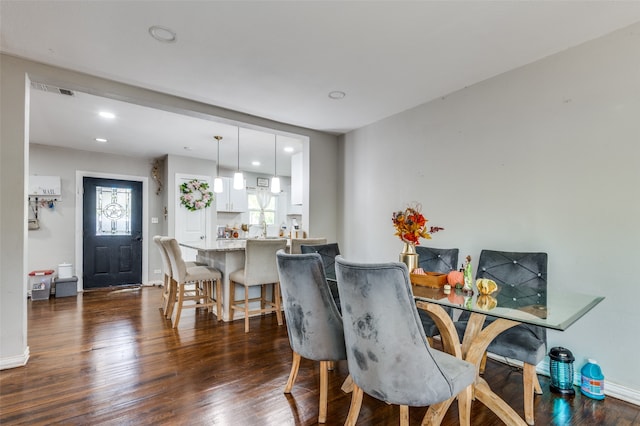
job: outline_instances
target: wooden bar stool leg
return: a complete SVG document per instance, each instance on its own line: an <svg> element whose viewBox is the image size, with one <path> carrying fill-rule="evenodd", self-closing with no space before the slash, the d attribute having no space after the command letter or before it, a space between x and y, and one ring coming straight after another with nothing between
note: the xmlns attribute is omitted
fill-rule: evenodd
<svg viewBox="0 0 640 426"><path fill-rule="evenodd" d="M245 317L244 321L245 323L245 332L246 334L249 330L249 296L248 298L249 292L249 287L245 286L244 287L244 311Z"/></svg>

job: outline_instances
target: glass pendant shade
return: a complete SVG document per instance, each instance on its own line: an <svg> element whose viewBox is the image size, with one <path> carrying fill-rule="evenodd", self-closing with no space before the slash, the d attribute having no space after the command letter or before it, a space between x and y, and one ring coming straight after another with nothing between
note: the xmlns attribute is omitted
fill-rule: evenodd
<svg viewBox="0 0 640 426"><path fill-rule="evenodd" d="M271 192L275 194L280 193L281 188L280 187L280 181L279 177L275 176L271 179Z"/></svg>
<svg viewBox="0 0 640 426"><path fill-rule="evenodd" d="M221 193L225 190L224 189L222 178L218 177L215 177L213 187L214 193Z"/></svg>
<svg viewBox="0 0 640 426"><path fill-rule="evenodd" d="M237 190L239 190L243 188L244 184L244 180L243 173L239 171L236 171L234 175L233 184L233 188Z"/></svg>

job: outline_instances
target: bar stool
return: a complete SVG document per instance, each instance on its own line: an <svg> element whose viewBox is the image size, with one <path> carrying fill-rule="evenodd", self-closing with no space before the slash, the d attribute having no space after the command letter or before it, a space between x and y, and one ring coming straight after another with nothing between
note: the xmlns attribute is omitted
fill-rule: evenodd
<svg viewBox="0 0 640 426"><path fill-rule="evenodd" d="M277 317L278 325L283 325L281 308L279 279L276 260L276 251L286 248L286 239L248 239L246 243L244 268L233 272L229 275L230 289L230 296L229 317L233 322L235 310L244 311L245 332L249 332L249 314L275 312ZM235 290L237 285L242 285L244 289L244 300L235 300ZM249 298L249 289L254 286L260 286L261 293L259 297ZM260 301L260 309L250 310L249 303ZM272 286L272 295L271 300L267 299L266 286Z"/></svg>
<svg viewBox="0 0 640 426"><path fill-rule="evenodd" d="M291 241L290 254L301 254L301 245L323 245L327 243L326 238L322 238L292 238Z"/></svg>
<svg viewBox="0 0 640 426"><path fill-rule="evenodd" d="M177 328L183 308L196 308L201 307L211 310L215 303L216 309L216 315L219 322L222 318L222 303L221 272L214 268L205 266L196 266L188 267L182 257L181 250L175 238L165 237L160 239L167 252L171 266L171 280L169 301L176 301L177 308L173 322L173 328ZM193 301L194 303L185 305L184 301Z"/></svg>

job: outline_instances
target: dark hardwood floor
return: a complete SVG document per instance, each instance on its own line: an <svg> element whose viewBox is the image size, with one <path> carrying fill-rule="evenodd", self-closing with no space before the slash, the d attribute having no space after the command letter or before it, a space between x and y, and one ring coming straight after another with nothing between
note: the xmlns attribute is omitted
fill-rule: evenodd
<svg viewBox="0 0 640 426"><path fill-rule="evenodd" d="M251 331L245 335L242 320L231 323L218 323L214 316L200 310L184 310L179 330L173 330L169 321L164 320L159 309L160 288L146 288L136 290L86 292L75 297L28 302L28 332L31 357L26 367L0 371L0 424L131 425L316 425L318 405L318 365L304 359L292 394L286 396L283 392L290 368L291 354L285 325L278 328L274 314L251 319ZM544 394L535 398L536 425L640 425L640 407L608 397L601 401L591 400L578 394L571 398L562 398L548 391L548 378L540 376ZM485 377L492 387L522 415L522 375L520 371L489 360ZM329 404L327 425L341 425L347 417L351 394L345 394L339 389L347 374L347 362L340 362L330 374ZM398 425L399 408L365 396L358 425ZM501 421L480 403L475 401L472 410L472 425L501 425ZM410 408L411 425L418 425L427 408ZM458 425L456 404L447 413L443 425Z"/></svg>

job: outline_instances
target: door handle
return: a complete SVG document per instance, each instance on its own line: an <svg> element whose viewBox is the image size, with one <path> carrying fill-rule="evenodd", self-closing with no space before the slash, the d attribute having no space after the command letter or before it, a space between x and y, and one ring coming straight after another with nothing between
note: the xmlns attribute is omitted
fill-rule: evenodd
<svg viewBox="0 0 640 426"><path fill-rule="evenodd" d="M133 238L136 241L141 242L143 239L141 235L139 235Z"/></svg>

